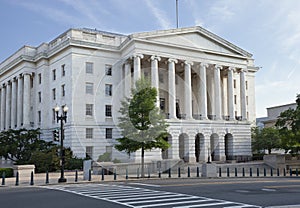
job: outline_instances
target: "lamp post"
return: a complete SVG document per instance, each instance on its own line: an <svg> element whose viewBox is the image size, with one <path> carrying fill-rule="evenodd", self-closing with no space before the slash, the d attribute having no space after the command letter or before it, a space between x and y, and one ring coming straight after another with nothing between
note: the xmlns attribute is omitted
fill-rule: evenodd
<svg viewBox="0 0 300 208"><path fill-rule="evenodd" d="M65 158L64 143L63 145L64 139L64 122L68 121L67 120L67 113L68 109L67 105L64 105L62 108L62 113L61 115L57 115L59 114L60 107L58 106L57 105L54 109L56 113L57 124L60 120L61 135L60 144L60 149L61 167L61 175L59 179L58 180L59 183L67 182L67 180L64 176L64 172Z"/></svg>

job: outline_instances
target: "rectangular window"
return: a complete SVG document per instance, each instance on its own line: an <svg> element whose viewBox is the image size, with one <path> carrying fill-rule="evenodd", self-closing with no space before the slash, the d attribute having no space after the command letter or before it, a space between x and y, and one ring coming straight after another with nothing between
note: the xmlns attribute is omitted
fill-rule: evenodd
<svg viewBox="0 0 300 208"><path fill-rule="evenodd" d="M56 120L56 113L54 109L52 109L52 121L55 122Z"/></svg>
<svg viewBox="0 0 300 208"><path fill-rule="evenodd" d="M38 101L40 104L42 99L41 96L41 92L38 92Z"/></svg>
<svg viewBox="0 0 300 208"><path fill-rule="evenodd" d="M89 62L86 62L86 73L89 74L93 74L93 63Z"/></svg>
<svg viewBox="0 0 300 208"><path fill-rule="evenodd" d="M165 98L160 98L160 110L163 112L165 112Z"/></svg>
<svg viewBox="0 0 300 208"><path fill-rule="evenodd" d="M245 81L245 85L247 91L248 89L248 81Z"/></svg>
<svg viewBox="0 0 300 208"><path fill-rule="evenodd" d="M92 160L93 156L93 147L91 146L86 146L86 156L87 158L91 158Z"/></svg>
<svg viewBox="0 0 300 208"><path fill-rule="evenodd" d="M86 116L93 116L93 104L86 104Z"/></svg>
<svg viewBox="0 0 300 208"><path fill-rule="evenodd" d="M41 84L42 80L41 73L39 73L38 76L38 83Z"/></svg>
<svg viewBox="0 0 300 208"><path fill-rule="evenodd" d="M52 70L52 76L53 80L56 80L56 69Z"/></svg>
<svg viewBox="0 0 300 208"><path fill-rule="evenodd" d="M112 96L112 85L110 84L105 84L105 95L108 96Z"/></svg>
<svg viewBox="0 0 300 208"><path fill-rule="evenodd" d="M112 128L106 128L106 139L112 139Z"/></svg>
<svg viewBox="0 0 300 208"><path fill-rule="evenodd" d="M164 83L164 77L163 73L159 73L159 81L160 83Z"/></svg>
<svg viewBox="0 0 300 208"><path fill-rule="evenodd" d="M105 72L107 76L112 76L112 65L105 65Z"/></svg>
<svg viewBox="0 0 300 208"><path fill-rule="evenodd" d="M52 89L52 96L53 100L56 100L56 89L54 89L56 88Z"/></svg>
<svg viewBox="0 0 300 208"><path fill-rule="evenodd" d="M66 72L65 69L65 64L63 64L62 66L61 64L61 69L62 77L64 77Z"/></svg>
<svg viewBox="0 0 300 208"><path fill-rule="evenodd" d="M61 90L62 94L62 97L66 96L65 95L65 85L62 85L61 88L62 92Z"/></svg>
<svg viewBox="0 0 300 208"><path fill-rule="evenodd" d="M38 123L41 123L41 111L38 111Z"/></svg>
<svg viewBox="0 0 300 208"><path fill-rule="evenodd" d="M87 82L86 85L86 94L93 94L93 83L91 83Z"/></svg>
<svg viewBox="0 0 300 208"><path fill-rule="evenodd" d="M234 95L234 104L237 104L237 95Z"/></svg>
<svg viewBox="0 0 300 208"><path fill-rule="evenodd" d="M248 105L248 96L246 96L246 105Z"/></svg>
<svg viewBox="0 0 300 208"><path fill-rule="evenodd" d="M111 117L112 115L112 106L110 105L105 105L105 116L107 117Z"/></svg>
<svg viewBox="0 0 300 208"><path fill-rule="evenodd" d="M86 128L86 139L93 139L93 128Z"/></svg>
<svg viewBox="0 0 300 208"><path fill-rule="evenodd" d="M234 78L233 83L235 89L236 87L236 80Z"/></svg>

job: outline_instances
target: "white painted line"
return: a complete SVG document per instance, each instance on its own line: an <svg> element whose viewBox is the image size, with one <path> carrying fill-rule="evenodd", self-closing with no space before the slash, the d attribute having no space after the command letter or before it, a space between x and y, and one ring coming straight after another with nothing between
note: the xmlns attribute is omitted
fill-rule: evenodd
<svg viewBox="0 0 300 208"><path fill-rule="evenodd" d="M271 206L265 208L299 208L300 206L300 204L296 205L289 205L275 206Z"/></svg>
<svg viewBox="0 0 300 208"><path fill-rule="evenodd" d="M208 200L197 200L185 201L170 203L172 202L168 203L152 204L140 206L135 207L137 208L152 207L156 207L168 205L184 204L193 203L203 202L210 201L215 201L217 200L210 199ZM219 203L221 204L225 204L229 202L222 202L224 203ZM201 204L202 205L197 205L199 206L203 205ZM230 203L232 203L231 201ZM210 204L209 206L211 206Z"/></svg>
<svg viewBox="0 0 300 208"><path fill-rule="evenodd" d="M245 204L241 204L243 205L231 206L225 208L246 208L244 207L249 208L249 207L256 208L261 208L261 206L251 205Z"/></svg>
<svg viewBox="0 0 300 208"><path fill-rule="evenodd" d="M162 187L160 185L152 184L136 183L129 183L127 184L138 185L144 186L155 187Z"/></svg>
<svg viewBox="0 0 300 208"><path fill-rule="evenodd" d="M193 196L189 196L191 197L180 197L168 199L163 199L164 203L165 202L171 201L182 200L188 200L198 198L199 197ZM149 203L156 202L161 202L162 200L162 199L159 199L155 200L143 200L131 202L127 203L129 202L126 203L130 205L135 204ZM186 201L188 202L190 201Z"/></svg>
<svg viewBox="0 0 300 208"><path fill-rule="evenodd" d="M117 199L121 198L120 200L127 198L128 199L137 197L142 196L140 197L145 196L163 196L161 195L167 196L170 194L168 193L164 193L155 192L151 193L146 193L146 195L144 194L138 193L140 194L134 194L126 196L119 196L105 197L108 199Z"/></svg>
<svg viewBox="0 0 300 208"><path fill-rule="evenodd" d="M154 194L159 196L152 196L146 195L148 197L145 197L145 195L141 195L143 197L136 197L127 199L129 198L126 198L125 199L123 198L116 201L130 201L144 199L150 199L165 198L178 197L185 196L181 194L175 194L165 195L161 195L161 193L157 194Z"/></svg>
<svg viewBox="0 0 300 208"><path fill-rule="evenodd" d="M198 204L194 205L180 206L172 207L175 208L187 208L196 207L213 206L220 205L231 204L235 202L231 202L225 201L223 202L212 203ZM209 201L215 201L217 200L212 200L212 199Z"/></svg>
<svg viewBox="0 0 300 208"><path fill-rule="evenodd" d="M260 189L263 191L275 192L277 190L273 189Z"/></svg>

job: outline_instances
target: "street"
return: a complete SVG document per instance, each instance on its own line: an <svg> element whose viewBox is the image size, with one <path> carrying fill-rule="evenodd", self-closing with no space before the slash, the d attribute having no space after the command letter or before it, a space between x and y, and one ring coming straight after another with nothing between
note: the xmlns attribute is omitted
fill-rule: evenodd
<svg viewBox="0 0 300 208"><path fill-rule="evenodd" d="M34 187L12 187L0 187L0 197L1 207L11 207L15 208L32 207L62 207L60 208L89 206L98 207L142 207L175 207L179 208L198 207L210 207L214 208L219 207L269 207L283 205L286 207L300 207L300 178L276 178L255 178L201 179L164 179L158 180L154 179L150 180L132 180L121 182L113 182L74 184L64 184Z"/></svg>

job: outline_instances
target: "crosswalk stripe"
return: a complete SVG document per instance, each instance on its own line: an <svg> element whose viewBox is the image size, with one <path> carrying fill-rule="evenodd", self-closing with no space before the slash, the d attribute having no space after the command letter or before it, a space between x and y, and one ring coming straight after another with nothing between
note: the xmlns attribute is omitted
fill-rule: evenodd
<svg viewBox="0 0 300 208"><path fill-rule="evenodd" d="M102 184L88 184L84 185L75 184L71 185L67 185L47 186L43 188L65 191L71 193L77 194L83 196L90 197L95 199L99 199L119 204L129 207L136 208L161 207L167 206L168 207L172 206L174 208L183 208L206 207L212 207L216 206L218 207L223 206L227 208L259 208L259 206L244 204L243 203L227 201L198 196L162 191L133 187L120 185Z"/></svg>

